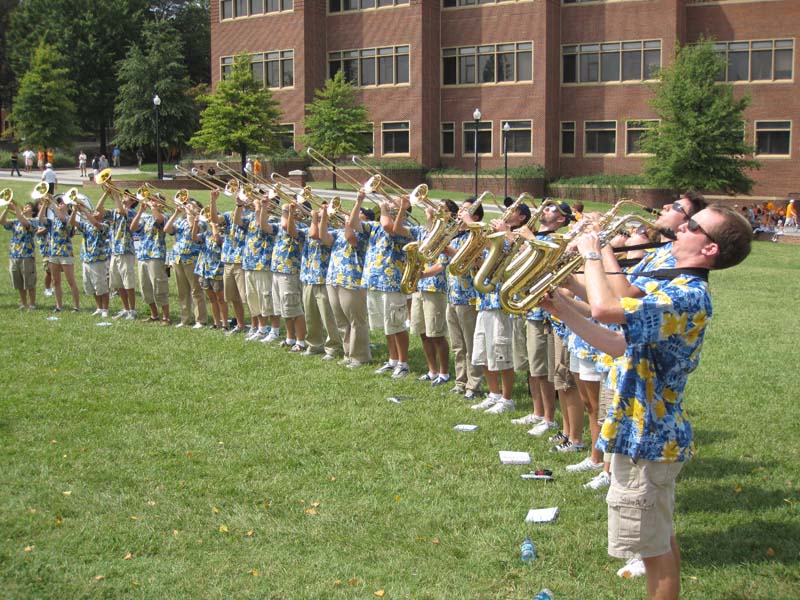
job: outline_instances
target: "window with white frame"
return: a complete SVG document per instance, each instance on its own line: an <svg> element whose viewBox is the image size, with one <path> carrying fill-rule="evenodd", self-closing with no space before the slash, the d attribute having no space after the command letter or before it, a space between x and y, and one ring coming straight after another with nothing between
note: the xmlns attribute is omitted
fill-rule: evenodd
<svg viewBox="0 0 800 600"><path fill-rule="evenodd" d="M369 48L332 52L328 54L329 77L333 78L337 72L342 71L346 80L355 85L362 86L389 85L404 84L409 82L409 45L375 48Z"/></svg>
<svg viewBox="0 0 800 600"><path fill-rule="evenodd" d="M789 156L791 152L791 121L755 121L755 128L756 154L759 156Z"/></svg>
<svg viewBox="0 0 800 600"><path fill-rule="evenodd" d="M382 155L393 154L409 154L410 150L410 126L408 121L403 122L386 122L382 123Z"/></svg>
<svg viewBox="0 0 800 600"><path fill-rule="evenodd" d="M455 156L455 122L441 122L441 143L440 154L446 156Z"/></svg>
<svg viewBox="0 0 800 600"><path fill-rule="evenodd" d="M289 12L293 10L293 0L220 0L220 16L221 20L231 19L239 17L256 16L266 14L282 12Z"/></svg>
<svg viewBox="0 0 800 600"><path fill-rule="evenodd" d="M504 3L524 1L532 1L530 0L443 0L442 4L443 8L464 7L468 7L486 5L490 5Z"/></svg>
<svg viewBox="0 0 800 600"><path fill-rule="evenodd" d="M293 57L293 50L276 51L250 54L251 66L251 71L255 79L266 87L275 89L293 87L294 81L293 68L294 64ZM234 62L234 56L221 57L221 76L224 80L232 71Z"/></svg>
<svg viewBox="0 0 800 600"><path fill-rule="evenodd" d="M516 121L501 121L501 128L505 141L505 151L509 154L530 154L532 150L532 120L518 120ZM505 127L507 123L509 127L507 132Z"/></svg>
<svg viewBox="0 0 800 600"><path fill-rule="evenodd" d="M285 124L280 124L279 139L281 147L286 150L293 150L295 142L295 127L294 123L289 123Z"/></svg>
<svg viewBox="0 0 800 600"><path fill-rule="evenodd" d="M654 79L661 64L661 40L655 40L594 43L562 46L562 82L566 84L588 84L614 82L634 82Z"/></svg>
<svg viewBox="0 0 800 600"><path fill-rule="evenodd" d="M509 82L532 82L532 41L452 48L443 48L442 53L442 84L447 86L452 85L466 85L489 84Z"/></svg>
<svg viewBox="0 0 800 600"><path fill-rule="evenodd" d="M626 123L626 154L643 154L641 147L641 139L644 133L658 124L658 120L628 120Z"/></svg>
<svg viewBox="0 0 800 600"><path fill-rule="evenodd" d="M492 121L480 121L477 125L477 146L479 155L492 155ZM463 156L473 156L475 153L476 125L476 121L467 121L462 123Z"/></svg>
<svg viewBox="0 0 800 600"><path fill-rule="evenodd" d="M586 121L584 124L584 132L585 136L584 151L584 155L611 155L616 154L616 121Z"/></svg>
<svg viewBox="0 0 800 600"><path fill-rule="evenodd" d="M738 41L714 43L714 49L723 58L725 65L715 78L719 81L735 82L740 81L784 81L793 79L793 60L794 39L781 39L777 40Z"/></svg>
<svg viewBox="0 0 800 600"><path fill-rule="evenodd" d="M330 13L334 13L385 8L396 6L407 5L410 0L329 0L328 5L328 9Z"/></svg>
<svg viewBox="0 0 800 600"><path fill-rule="evenodd" d="M560 155L575 156L575 146L576 122L561 122L560 135Z"/></svg>

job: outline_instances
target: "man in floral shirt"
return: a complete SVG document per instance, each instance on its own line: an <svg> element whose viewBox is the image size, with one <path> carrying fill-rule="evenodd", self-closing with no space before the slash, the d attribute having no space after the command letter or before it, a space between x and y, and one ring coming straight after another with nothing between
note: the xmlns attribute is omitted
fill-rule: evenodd
<svg viewBox="0 0 800 600"><path fill-rule="evenodd" d="M650 598L677 598L679 594L680 555L673 525L675 481L684 463L691 458L694 448L692 430L681 405L689 374L697 367L706 327L712 314L707 280L708 270L728 268L742 262L750 252L752 228L742 216L727 208L713 206L700 211L679 227L671 252L675 259L675 269L664 275L664 281L642 298L620 298L615 295L604 271L598 234L592 232L581 237L576 244L583 257L587 297L592 316L602 322L622 324L621 331L608 330L584 318L560 293L543 302L544 307L555 314L588 343L616 358L608 379L615 397L599 436L598 448L612 453L611 484L608 494L608 554L623 559L640 554L645 564ZM602 252L613 252L609 245Z"/></svg>
<svg viewBox="0 0 800 600"><path fill-rule="evenodd" d="M104 317L108 317L109 290L108 279L108 270L110 255L109 236L110 226L101 219L98 212L82 211L77 223L77 229L81 232L83 239L81 250L82 268L84 291L95 299L96 309L92 315Z"/></svg>
<svg viewBox="0 0 800 600"><path fill-rule="evenodd" d="M36 269L34 256L33 235L39 221L33 218L33 203L28 203L22 209L15 203L6 205L0 214L0 224L7 230L12 231L9 248L10 270L13 286L20 294L20 309L26 308L35 309L36 299ZM18 218L9 222L6 218L7 214L12 207Z"/></svg>
<svg viewBox="0 0 800 600"><path fill-rule="evenodd" d="M138 232L140 236L140 242L136 250L136 256L139 266L140 289L143 300L150 306L150 317L146 320L152 322L159 321L158 305L162 308L161 324L165 326L170 325L169 288L169 282L165 266L166 261L165 218L161 210L161 205L159 201L150 200L139 204L138 210L131 222L130 228L132 232ZM150 208L152 214L144 214L145 208Z"/></svg>

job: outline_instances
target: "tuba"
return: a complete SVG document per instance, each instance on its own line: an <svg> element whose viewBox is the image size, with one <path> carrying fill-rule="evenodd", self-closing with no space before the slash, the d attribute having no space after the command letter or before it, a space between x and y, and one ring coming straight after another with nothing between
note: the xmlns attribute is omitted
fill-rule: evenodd
<svg viewBox="0 0 800 600"><path fill-rule="evenodd" d="M513 262L509 269L509 273L500 290L500 302L503 309L512 314L522 314L535 309L546 295L561 285L565 279L583 265L584 259L576 250L569 248L570 243L585 231L586 226L582 224L568 233L555 237L552 243L539 240L531 240L527 242L530 248L526 256ZM635 214L617 215L621 207L627 205L643 207L636 202L626 199L621 199L606 213L599 219L601 245L604 245L618 233L633 223L654 227L654 221Z"/></svg>

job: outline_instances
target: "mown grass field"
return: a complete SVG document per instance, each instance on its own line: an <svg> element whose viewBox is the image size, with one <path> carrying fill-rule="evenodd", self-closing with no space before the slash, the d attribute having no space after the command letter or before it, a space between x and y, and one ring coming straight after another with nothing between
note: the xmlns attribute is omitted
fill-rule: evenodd
<svg viewBox="0 0 800 600"><path fill-rule="evenodd" d="M508 422L528 407L521 375L515 392L518 413L498 416L475 414L461 398L408 379L398 382L357 371L219 334L121 321L101 328L87 310L48 321L53 300L40 297L38 312L21 312L6 275L0 285L0 317L4 331L0 354L5 373L0 401L0 435L4 456L0 487L0 587L4 598L372 598L382 590L385 598L528 599L545 585L560 599L645 597L644 580L621 580L614 574L621 564L605 555L606 509L602 494L581 489L588 476L563 471L576 457L550 454L547 444ZM800 589L800 435L798 431L796 353L799 332L795 300L800 296L798 247L760 243L743 266L711 275L715 309L699 370L691 377L686 399L700 452L684 470L678 486L676 526L683 553L683 598L796 598ZM554 469L557 481L550 484L519 479L526 467L500 465L498 450L529 450L535 467ZM547 525L525 525L527 509L554 505L562 510L557 522ZM519 561L519 544L527 534L535 541L538 557L530 568ZM413 371L424 368L419 343L412 341ZM0 260L6 265L8 232L0 233ZM479 424L474 434L452 431L457 423ZM376 361L386 354L381 336L374 336ZM387 402L388 395L410 398L399 405Z"/></svg>

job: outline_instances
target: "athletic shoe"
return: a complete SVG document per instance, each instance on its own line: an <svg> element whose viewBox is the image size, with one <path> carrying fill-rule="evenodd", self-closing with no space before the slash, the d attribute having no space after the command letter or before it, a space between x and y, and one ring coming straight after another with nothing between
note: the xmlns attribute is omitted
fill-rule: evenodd
<svg viewBox="0 0 800 600"><path fill-rule="evenodd" d="M37 309L37 306L32 304L28 306L28 310L32 311ZM106 315L107 317L107 314Z"/></svg>
<svg viewBox="0 0 800 600"><path fill-rule="evenodd" d="M419 382L428 382L432 381L436 379L436 375L433 375L429 373L427 373L418 377L417 380Z"/></svg>
<svg viewBox="0 0 800 600"><path fill-rule="evenodd" d="M515 410L515 405L513 400L506 400L504 399L497 402L491 407L484 411L485 414L500 414L509 411Z"/></svg>
<svg viewBox="0 0 800 600"><path fill-rule="evenodd" d="M610 486L610 474L604 471L603 471L597 475L583 486L586 489L598 490Z"/></svg>
<svg viewBox="0 0 800 600"><path fill-rule="evenodd" d="M639 558L630 558L624 566L617 571L618 576L625 579L637 577L646 574L645 563Z"/></svg>
<svg viewBox="0 0 800 600"><path fill-rule="evenodd" d="M460 395L464 395L465 394L465 390L457 385L450 390L449 389L449 393L454 394Z"/></svg>
<svg viewBox="0 0 800 600"><path fill-rule="evenodd" d="M196 322L192 327L192 329L203 329L205 325L199 322Z"/></svg>
<svg viewBox="0 0 800 600"><path fill-rule="evenodd" d="M103 318L107 318L108 316L108 311L104 309L102 311L101 309L100 316ZM36 307L32 307L30 308L34 308Z"/></svg>
<svg viewBox="0 0 800 600"><path fill-rule="evenodd" d="M543 419L538 423L534 427L528 431L528 434L539 437L545 434L550 430L557 429L558 426L556 422L551 421L547 421Z"/></svg>
<svg viewBox="0 0 800 600"><path fill-rule="evenodd" d="M128 315L128 311L124 310L121 310L111 318L116 319L124 318Z"/></svg>
<svg viewBox="0 0 800 600"><path fill-rule="evenodd" d="M563 453L573 453L578 452L585 451L585 446L581 443L574 443L568 440L552 447L551 450L552 451Z"/></svg>
<svg viewBox="0 0 800 600"><path fill-rule="evenodd" d="M181 328L185 326L186 324L182 322L179 322L173 327L177 328Z"/></svg>
<svg viewBox="0 0 800 600"><path fill-rule="evenodd" d="M312 348L308 346L307 346L303 352L302 353L303 356L311 356L321 354L324 352L321 350L312 350Z"/></svg>
<svg viewBox="0 0 800 600"><path fill-rule="evenodd" d="M351 359L348 365L347 366L348 369L357 369L363 366L364 363L360 362L361 361L353 360Z"/></svg>
<svg viewBox="0 0 800 600"><path fill-rule="evenodd" d="M511 420L511 424L524 425L534 425L542 421L543 421L543 417L531 413L523 417Z"/></svg>
<svg viewBox="0 0 800 600"><path fill-rule="evenodd" d="M279 338L279 334L275 333L274 331L270 331L264 338L259 341L262 343L271 343L277 341Z"/></svg>
<svg viewBox="0 0 800 600"><path fill-rule="evenodd" d="M449 382L449 377L444 377L440 375L439 375L430 383L431 387L437 387Z"/></svg>
<svg viewBox="0 0 800 600"><path fill-rule="evenodd" d="M231 336L235 335L240 334L243 332L243 328L242 328L237 325L231 329L227 331L225 335L227 336Z"/></svg>
<svg viewBox="0 0 800 600"><path fill-rule="evenodd" d="M330 361L335 360L336 356L331 354L325 354L322 356L322 360L327 362Z"/></svg>
<svg viewBox="0 0 800 600"><path fill-rule="evenodd" d="M406 365L402 365L398 364L394 369L392 373L391 378L396 379L404 378L410 374L410 368Z"/></svg>
<svg viewBox="0 0 800 600"><path fill-rule="evenodd" d="M251 330L249 330L247 334L244 339L246 340L244 341L255 341L261 338L261 335L260 335L258 330L256 329L255 331Z"/></svg>
<svg viewBox="0 0 800 600"><path fill-rule="evenodd" d="M296 342L290 342L284 338L279 345L279 347L286 348L290 348L296 344Z"/></svg>
<svg viewBox="0 0 800 600"><path fill-rule="evenodd" d="M296 343L291 347L290 352L295 353L299 353L303 352L307 349L306 348L305 344L301 345L298 343Z"/></svg>
<svg viewBox="0 0 800 600"><path fill-rule="evenodd" d="M63 310L59 307L55 307L52 311L54 313L59 313Z"/></svg>
<svg viewBox="0 0 800 600"><path fill-rule="evenodd" d="M78 307L73 307L71 310L71 312L75 313L79 313L80 312L80 308Z"/></svg>
<svg viewBox="0 0 800 600"><path fill-rule="evenodd" d="M45 297L52 297L54 294L54 292L52 288L46 288L45 287L44 292Z"/></svg>
<svg viewBox="0 0 800 600"><path fill-rule="evenodd" d="M476 410L485 410L493 406L501 400L493 397L489 396L479 403L471 406L471 409Z"/></svg>
<svg viewBox="0 0 800 600"><path fill-rule="evenodd" d="M129 310L125 316L125 320L129 320L134 321L138 319L138 313L134 310Z"/></svg>
<svg viewBox="0 0 800 600"><path fill-rule="evenodd" d="M374 371L374 374L379 375L379 374L390 373L395 369L396 365L391 365L388 361L380 367Z"/></svg>
<svg viewBox="0 0 800 600"><path fill-rule="evenodd" d="M483 394L481 392L473 390L466 390L464 393L464 398L468 401L472 401L483 397Z"/></svg>
<svg viewBox="0 0 800 600"><path fill-rule="evenodd" d="M92 314L91 312L91 316L99 316L101 313L102 312L101 309L97 308ZM25 307L20 307L23 308Z"/></svg>
<svg viewBox="0 0 800 600"><path fill-rule="evenodd" d="M555 444L560 444L560 443L568 441L568 438L563 432L559 431L556 434L548 438L548 442Z"/></svg>
<svg viewBox="0 0 800 600"><path fill-rule="evenodd" d="M566 470L569 472L579 472L596 470L600 470L604 467L602 462L596 463L592 460L590 454L578 463L571 465L566 466Z"/></svg>
<svg viewBox="0 0 800 600"><path fill-rule="evenodd" d="M347 366L350 364L351 360L349 357L345 357L343 358L337 362L337 365L342 366Z"/></svg>

